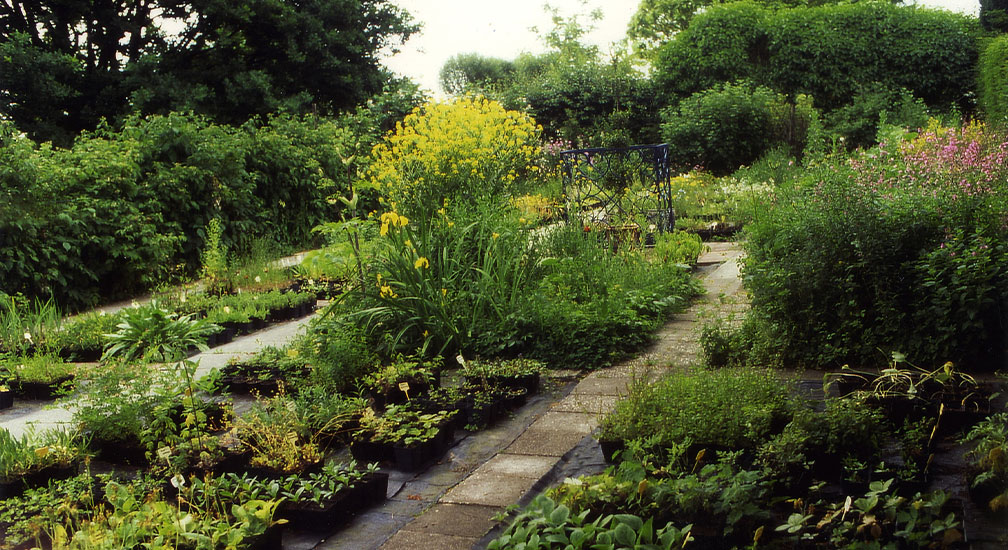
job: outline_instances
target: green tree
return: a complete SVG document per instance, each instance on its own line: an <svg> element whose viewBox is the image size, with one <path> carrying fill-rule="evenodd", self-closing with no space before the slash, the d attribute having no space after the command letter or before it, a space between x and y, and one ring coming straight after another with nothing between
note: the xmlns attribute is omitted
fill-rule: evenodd
<svg viewBox="0 0 1008 550"><path fill-rule="evenodd" d="M1008 31L1008 0L980 0L980 4L979 19L982 26L985 30L1003 33Z"/></svg>
<svg viewBox="0 0 1008 550"><path fill-rule="evenodd" d="M514 62L502 59L483 56L475 53L457 54L445 62L439 73L439 82L443 90L450 95L460 95L471 92L484 92L495 86L501 85L513 81L516 73Z"/></svg>
<svg viewBox="0 0 1008 550"><path fill-rule="evenodd" d="M379 53L409 37L417 28L408 14L386 0L194 0L186 3L180 0L94 0L25 2L4 0L0 4L0 92L6 101L0 107L0 115L10 119L35 139L65 143L82 130L94 128L102 118L117 122L128 112L161 113L173 110L193 110L222 122L241 123L252 116L278 111L331 113L354 106L380 90L388 74L379 66Z"/></svg>

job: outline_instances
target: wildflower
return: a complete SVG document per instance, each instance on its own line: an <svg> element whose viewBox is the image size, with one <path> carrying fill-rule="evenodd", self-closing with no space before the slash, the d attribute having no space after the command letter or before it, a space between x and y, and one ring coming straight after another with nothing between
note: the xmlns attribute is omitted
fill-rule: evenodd
<svg viewBox="0 0 1008 550"><path fill-rule="evenodd" d="M30 333L26 331L24 334L24 339L29 342L32 342L32 337Z"/></svg>
<svg viewBox="0 0 1008 550"><path fill-rule="evenodd" d="M382 285L380 288L380 298L391 298L393 299L399 296L393 291L389 285Z"/></svg>
<svg viewBox="0 0 1008 550"><path fill-rule="evenodd" d="M492 238L493 240L497 240L499 237L500 236L499 233L494 232L493 234L492 232Z"/></svg>
<svg viewBox="0 0 1008 550"><path fill-rule="evenodd" d="M429 262L427 258L423 257L419 257L414 263L415 269L429 268Z"/></svg>
<svg viewBox="0 0 1008 550"><path fill-rule="evenodd" d="M254 279L255 282L257 283L261 283L261 277L257 275Z"/></svg>

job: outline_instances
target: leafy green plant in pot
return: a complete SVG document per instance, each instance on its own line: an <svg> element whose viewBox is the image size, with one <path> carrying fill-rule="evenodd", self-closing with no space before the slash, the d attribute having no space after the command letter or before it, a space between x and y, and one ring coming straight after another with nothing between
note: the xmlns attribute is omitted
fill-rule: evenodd
<svg viewBox="0 0 1008 550"><path fill-rule="evenodd" d="M124 310L122 314L122 321L117 325L118 331L107 335L109 343L103 355L103 360L117 358L128 361L141 360L149 362L169 362L182 360L191 348L207 351L206 338L215 328L204 319L197 319L190 315L180 316L160 308L154 300L150 304Z"/></svg>
<svg viewBox="0 0 1008 550"><path fill-rule="evenodd" d="M524 388L529 395L536 393L539 388L541 373L545 371L545 363L536 360L525 358L516 358L501 360L472 360L464 363L463 373L469 383L480 384L494 384L510 388Z"/></svg>
<svg viewBox="0 0 1008 550"><path fill-rule="evenodd" d="M51 430L40 433L29 431L19 438L15 438L5 429L0 429L0 496L5 498L19 494L26 488L45 485L52 479L59 479L69 477L75 473L76 465L87 457L87 441L80 434L63 430Z"/></svg>
<svg viewBox="0 0 1008 550"><path fill-rule="evenodd" d="M74 380L77 370L76 365L68 363L55 354L40 354L29 356L19 357L15 356L4 362L6 369L13 374L14 384L20 394L30 399L51 399L68 393L74 386Z"/></svg>
<svg viewBox="0 0 1008 550"><path fill-rule="evenodd" d="M364 377L364 385L368 388L376 407L381 408L388 404L401 404L416 396L423 394L436 385L437 366L441 363L438 357L429 364L416 360L409 360L400 356L392 363L382 367Z"/></svg>

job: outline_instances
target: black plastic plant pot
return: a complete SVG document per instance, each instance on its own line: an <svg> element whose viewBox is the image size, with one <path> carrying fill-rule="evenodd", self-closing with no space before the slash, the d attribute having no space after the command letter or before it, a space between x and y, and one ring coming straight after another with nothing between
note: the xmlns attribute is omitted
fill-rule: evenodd
<svg viewBox="0 0 1008 550"><path fill-rule="evenodd" d="M389 474L384 472L374 472L365 475L362 479L353 484L350 488L344 502L350 504L355 508L349 512L357 513L365 508L384 502L387 498Z"/></svg>
<svg viewBox="0 0 1008 550"><path fill-rule="evenodd" d="M96 458L114 464L120 464L132 466L145 467L150 464L145 450L138 441L118 440L105 439L97 437L93 437L90 442L90 446L96 453Z"/></svg>
<svg viewBox="0 0 1008 550"><path fill-rule="evenodd" d="M414 472L419 471L436 459L441 457L444 452L437 452L442 448L442 444L436 437L429 440L417 443L409 446L399 445L393 445L393 451L396 469L407 472Z"/></svg>
<svg viewBox="0 0 1008 550"><path fill-rule="evenodd" d="M614 458L617 453L622 451L626 448L626 444L624 440L612 439L599 439L598 442L605 461L609 464L614 464L615 462Z"/></svg>
<svg viewBox="0 0 1008 550"><path fill-rule="evenodd" d="M350 490L346 489L321 505L314 503L295 503L285 502L282 506L279 515L288 521L289 528L317 533L332 532L346 525L352 517L351 511L358 503L347 502Z"/></svg>
<svg viewBox="0 0 1008 550"><path fill-rule="evenodd" d="M14 392L8 390L6 391L0 391L0 410L5 409L11 408L14 403Z"/></svg>
<svg viewBox="0 0 1008 550"><path fill-rule="evenodd" d="M19 382L19 392L25 399L48 400L55 399L64 387L74 379L73 375L66 375L51 382Z"/></svg>
<svg viewBox="0 0 1008 550"><path fill-rule="evenodd" d="M386 445L368 440L358 440L351 443L351 453L354 459L361 463L381 462L393 459L392 451L390 447Z"/></svg>
<svg viewBox="0 0 1008 550"><path fill-rule="evenodd" d="M250 550L278 550L283 548L282 538L283 530L283 525L279 524L275 524L267 528L265 532L257 536L248 538L243 541L244 547Z"/></svg>

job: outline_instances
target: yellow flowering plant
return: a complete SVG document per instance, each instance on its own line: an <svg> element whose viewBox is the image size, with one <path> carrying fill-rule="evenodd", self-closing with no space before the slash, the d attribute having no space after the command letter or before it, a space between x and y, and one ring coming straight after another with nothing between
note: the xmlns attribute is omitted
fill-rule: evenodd
<svg viewBox="0 0 1008 550"><path fill-rule="evenodd" d="M540 155L539 140L541 129L529 115L506 109L499 103L479 96L459 98L448 102L430 102L414 110L380 143L372 149L372 163L367 175L369 182L383 192L396 208L413 216L433 214L447 202L476 202L506 194L525 180Z"/></svg>
<svg viewBox="0 0 1008 550"><path fill-rule="evenodd" d="M504 222L500 211L489 207L463 216L476 221L453 220L442 210L433 217L409 219L395 212L382 213L381 247L377 255L375 286L360 297L367 306L353 314L368 331L387 331L392 337L385 341L388 353L420 351L421 355L449 355L466 348L479 333L480 323L500 323L515 308L534 271L534 262L529 261L527 242L523 231Z"/></svg>

